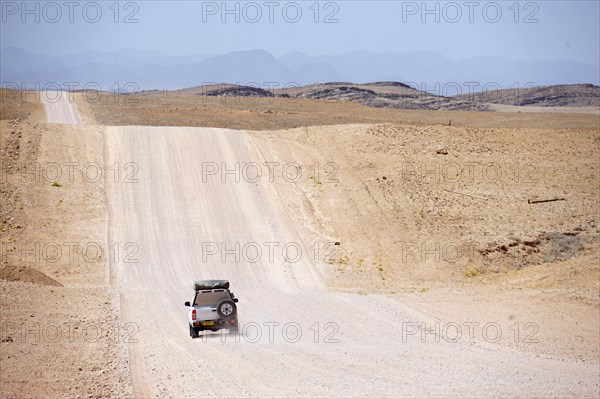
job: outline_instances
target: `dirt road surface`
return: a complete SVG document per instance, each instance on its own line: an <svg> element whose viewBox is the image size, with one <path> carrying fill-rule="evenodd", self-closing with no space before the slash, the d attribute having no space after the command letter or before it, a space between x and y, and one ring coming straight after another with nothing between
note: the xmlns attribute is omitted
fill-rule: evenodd
<svg viewBox="0 0 600 399"><path fill-rule="evenodd" d="M461 325L461 338L448 326L441 326L438 335L415 330L425 322L428 329L436 327L411 304L397 303L383 296L330 293L321 281L322 265L314 259L310 243L301 240L280 199L276 186L264 177L252 184L239 171L249 162L265 162L247 132L221 129L166 127L106 127L104 140L105 166L121 172L106 177L109 220L107 243L119 254L110 258L111 285L120 300L123 318L133 326L127 340L135 397L410 397L503 396L536 397L545 396L597 396L599 389L597 362L529 355L493 345L483 345L481 324L474 329L478 339L468 342L469 327ZM239 300L240 336L213 334L194 340L189 337L184 301L193 299L192 281L207 278L227 278ZM68 102L60 101L47 106L49 121L77 122L76 112ZM488 340L494 341L495 328L487 331ZM503 334L509 334L508 326L501 326Z"/></svg>
<svg viewBox="0 0 600 399"><path fill-rule="evenodd" d="M74 101L73 94L65 92L55 92L45 91L42 97L45 106L47 118L47 122L58 124L81 124L81 119L77 110L77 106Z"/></svg>

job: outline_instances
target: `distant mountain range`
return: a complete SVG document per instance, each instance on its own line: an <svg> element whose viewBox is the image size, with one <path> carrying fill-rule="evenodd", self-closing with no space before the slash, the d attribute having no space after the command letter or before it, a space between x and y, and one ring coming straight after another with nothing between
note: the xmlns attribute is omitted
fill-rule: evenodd
<svg viewBox="0 0 600 399"><path fill-rule="evenodd" d="M120 90L176 89L224 82L259 87L263 89L328 82L348 82L353 83L387 81L398 81L434 95L449 96L487 89L583 83L600 84L600 66L570 61L528 61L510 60L499 57L482 57L453 61L433 52L399 53L377 53L366 51L357 51L336 55L312 56L296 52L286 54L278 58L263 50L239 51L218 55L168 56L158 52L130 49L108 52L84 52L63 56L32 54L13 46L0 51L0 79L3 87L12 87L16 84L32 88L54 82L65 87L65 83L77 82L80 87L95 83L105 90ZM125 87L130 81L134 84Z"/></svg>

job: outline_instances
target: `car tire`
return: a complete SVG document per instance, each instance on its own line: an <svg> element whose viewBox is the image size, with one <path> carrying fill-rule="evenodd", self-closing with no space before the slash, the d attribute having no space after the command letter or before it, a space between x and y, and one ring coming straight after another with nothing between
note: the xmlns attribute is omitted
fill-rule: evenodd
<svg viewBox="0 0 600 399"><path fill-rule="evenodd" d="M190 331L190 335L192 339L197 338L198 338L198 332L194 327L190 326L189 325Z"/></svg>
<svg viewBox="0 0 600 399"><path fill-rule="evenodd" d="M232 300L228 299L224 299L219 301L217 305L217 312L220 318L228 320L235 318L237 314L237 308L235 304Z"/></svg>

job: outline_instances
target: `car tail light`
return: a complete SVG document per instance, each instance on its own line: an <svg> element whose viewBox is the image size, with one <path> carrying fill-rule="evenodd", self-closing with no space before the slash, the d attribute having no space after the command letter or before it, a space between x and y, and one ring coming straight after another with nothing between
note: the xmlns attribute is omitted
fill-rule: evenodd
<svg viewBox="0 0 600 399"><path fill-rule="evenodd" d="M192 320L196 320L196 309L192 309Z"/></svg>
<svg viewBox="0 0 600 399"><path fill-rule="evenodd" d="M229 322L232 324L236 324L237 321L234 319Z"/></svg>

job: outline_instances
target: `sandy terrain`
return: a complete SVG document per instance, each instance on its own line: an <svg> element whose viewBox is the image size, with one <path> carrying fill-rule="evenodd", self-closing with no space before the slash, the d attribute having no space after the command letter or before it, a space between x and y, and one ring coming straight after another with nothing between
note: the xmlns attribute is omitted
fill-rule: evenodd
<svg viewBox="0 0 600 399"><path fill-rule="evenodd" d="M415 307L440 320L468 320L472 318L499 320L512 325L516 321L537 323L541 345L516 345L527 351L598 359L600 321L598 315L599 262L598 187L600 168L597 158L600 136L598 131L553 131L526 129L466 129L440 126L410 127L385 125L316 127L270 132L251 132L265 159L282 164L295 162L302 166L305 178L296 183L278 180L278 188L299 231L328 250L322 251L329 265L328 286L344 292L378 292L392 295L403 303L419 303ZM564 197L565 201L529 204L527 200ZM437 154L438 147L444 147L448 155ZM342 245L332 247L328 244L337 241Z"/></svg>
<svg viewBox="0 0 600 399"><path fill-rule="evenodd" d="M37 121L42 122L46 121L46 112L41 98L39 94L31 92L26 92L4 89L0 89L0 120L20 120Z"/></svg>
<svg viewBox="0 0 600 399"><path fill-rule="evenodd" d="M256 129L252 131L181 127L104 127L2 122L2 159L73 160L103 164L107 179L85 184L21 184L13 162L2 187L2 219L10 225L2 231L2 243L49 239L97 241L111 247L111 255L76 264L8 261L1 282L3 321L53 320L62 325L73 319L83 327L93 320L107 331L106 340L35 344L19 341L2 330L2 396L47 396L128 395L131 388L135 397L394 397L437 396L597 397L599 393L599 261L598 198L600 133L595 116L406 111L389 114L352 104L268 103L225 105L214 101L202 111L187 98L176 98L169 106L154 99L134 105L105 102L89 103L79 96L80 119L89 123L213 125ZM183 301L190 299L193 279L229 277L239 302L242 336L209 335L204 339L190 340ZM67 102L55 115L68 124L74 111ZM15 141L3 132L23 131L16 156ZM61 297L38 303L29 298L60 293ZM557 198L566 200L529 205L528 200ZM122 326L118 334L111 334L110 325ZM309 127L292 128L305 118ZM275 162L272 177L265 162ZM449 115L453 126L443 125Z"/></svg>
<svg viewBox="0 0 600 399"><path fill-rule="evenodd" d="M0 299L1 306L0 345L0 397L95 397L126 396L130 394L127 355L124 341L130 339L132 330L119 318L118 307L108 286L106 227L107 217L103 177L96 178L99 165L103 167L102 130L97 127L78 127L14 120L0 120L0 160L2 167L0 178ZM39 111L34 101L21 106L25 115Z"/></svg>
<svg viewBox="0 0 600 399"><path fill-rule="evenodd" d="M504 112L472 112L464 111L387 109L373 108L350 102L327 100L236 97L203 97L194 92L154 92L135 95L119 95L104 93L82 93L82 99L90 109L97 123L102 125L123 126L137 125L148 126L183 126L212 127L253 130L273 130L312 126L351 124L369 124L388 123L414 126L449 125L460 127L494 128L588 129L597 130L600 124L600 116L591 114L564 114Z"/></svg>
<svg viewBox="0 0 600 399"><path fill-rule="evenodd" d="M566 114L590 114L600 116L600 107L594 106L569 107L563 106L559 107L543 106L521 106L498 104L490 104L489 108L497 112L506 112L510 113L519 112L527 113Z"/></svg>

